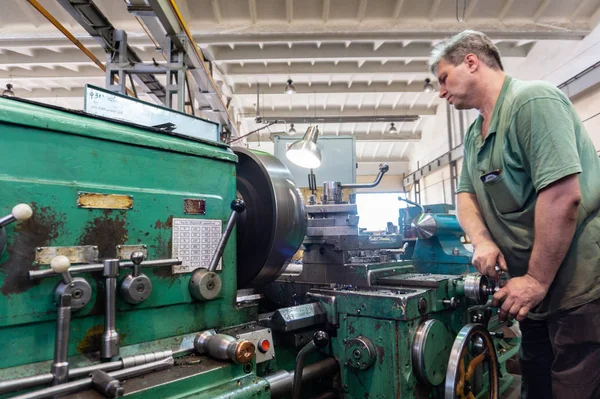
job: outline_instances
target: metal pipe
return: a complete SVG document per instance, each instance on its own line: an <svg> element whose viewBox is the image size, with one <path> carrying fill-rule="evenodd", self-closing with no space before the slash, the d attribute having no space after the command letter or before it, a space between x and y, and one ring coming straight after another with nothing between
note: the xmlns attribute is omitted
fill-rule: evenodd
<svg viewBox="0 0 600 399"><path fill-rule="evenodd" d="M160 351L143 354L128 356L116 361L104 363L83 367L71 369L68 370L68 378L73 379L88 376L94 371L101 370L106 372L121 369L133 367L164 359L173 356L173 353L170 349L165 351ZM0 381L0 394L6 393L49 384L53 381L53 377L52 373L45 373L43 374L4 381ZM191 348L186 350L191 351Z"/></svg>
<svg viewBox="0 0 600 399"><path fill-rule="evenodd" d="M414 202L406 198L400 197L398 197L398 200L403 201L409 204L417 207L420 208L422 214L424 214L425 213L424 208L422 205L416 202Z"/></svg>
<svg viewBox="0 0 600 399"><path fill-rule="evenodd" d="M15 216L11 213L11 214L5 216L1 218L0 219L0 228L5 226L17 220Z"/></svg>
<svg viewBox="0 0 600 399"><path fill-rule="evenodd" d="M104 262L103 276L105 277L105 325L104 332L102 336L101 348L100 353L102 358L111 358L119 354L119 334L116 329L116 300L117 292L116 290L117 278L119 274L119 259L106 259Z"/></svg>
<svg viewBox="0 0 600 399"><path fill-rule="evenodd" d="M64 383L68 380L68 371L69 367L68 358L68 349L70 332L71 310L71 294L63 294L60 298L60 302L58 308L54 354L53 362L51 366L51 373L53 377L52 385L56 385Z"/></svg>
<svg viewBox="0 0 600 399"><path fill-rule="evenodd" d="M360 184L356 183L352 184L342 184L341 187L342 189L349 188L372 188L378 185L381 181L384 174L389 170L389 166L385 163L381 163L379 167L379 172L374 182L366 184Z"/></svg>
<svg viewBox="0 0 600 399"><path fill-rule="evenodd" d="M236 223L239 214L245 210L245 204L243 200L237 199L231 202L231 206L232 212L228 220L225 230L220 239L208 269L209 272L215 272L215 271L222 256L226 245L234 227Z"/></svg>
<svg viewBox="0 0 600 399"><path fill-rule="evenodd" d="M270 383L270 392L273 399L281 398L289 395L292 390L295 373L294 371L290 372L283 370L264 377ZM309 382L317 378L334 374L339 370L339 365L335 358L331 357L304 367L302 375L302 382L305 383Z"/></svg>
<svg viewBox="0 0 600 399"><path fill-rule="evenodd" d="M12 399L40 399L54 396L58 396L91 388L92 384L92 377L86 378L31 392L13 397ZM155 370L158 370L170 367L174 364L174 359L170 357L164 359L143 365L138 366L112 372L107 374L111 377L120 380L146 374Z"/></svg>
<svg viewBox="0 0 600 399"><path fill-rule="evenodd" d="M161 267L178 265L182 265L182 260L176 258L168 259L144 261L142 267ZM90 272L97 272L105 270L103 264L90 264L88 265L73 266L68 269L71 274ZM48 277L53 277L59 275L51 269L47 269L43 270L33 270L29 271L29 279L31 280L40 279ZM129 261L121 261L119 268L133 268L134 266L133 262Z"/></svg>

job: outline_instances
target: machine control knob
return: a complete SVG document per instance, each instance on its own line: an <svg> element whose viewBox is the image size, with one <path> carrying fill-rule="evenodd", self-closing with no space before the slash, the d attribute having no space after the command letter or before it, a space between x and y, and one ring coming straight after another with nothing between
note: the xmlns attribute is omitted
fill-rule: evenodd
<svg viewBox="0 0 600 399"><path fill-rule="evenodd" d="M389 165L387 163L383 163L379 165L379 169L381 173L385 173L389 171Z"/></svg>
<svg viewBox="0 0 600 399"><path fill-rule="evenodd" d="M121 283L121 294L126 302L133 304L139 304L150 296L153 288L152 283L148 276L140 272L142 262L145 260L145 254L140 251L136 251L131 254L130 259L133 264L133 272L125 277Z"/></svg>
<svg viewBox="0 0 600 399"><path fill-rule="evenodd" d="M70 284L73 279L68 270L70 266L70 259L66 256L59 255L51 259L50 268L56 273L61 275L65 284Z"/></svg>
<svg viewBox="0 0 600 399"><path fill-rule="evenodd" d="M221 291L222 283L218 274L204 269L197 269L192 275L189 284L190 295L195 299L199 301L206 301L211 300L217 297Z"/></svg>
<svg viewBox="0 0 600 399"><path fill-rule="evenodd" d="M23 221L28 219L32 216L33 212L32 208L27 204L22 203L13 207L13 208L10 214L1 218L0 219L0 228L5 226L15 221Z"/></svg>
<svg viewBox="0 0 600 399"><path fill-rule="evenodd" d="M78 277L73 278L69 271L71 264L69 259L67 256L59 255L51 259L50 266L53 272L61 275L63 280L55 289L55 299L56 303L60 303L62 295L71 295L71 310L75 311L81 309L89 302L92 293L92 289L89 283L84 278Z"/></svg>
<svg viewBox="0 0 600 399"><path fill-rule="evenodd" d="M240 199L236 199L232 201L231 205L231 209L236 212L239 213L241 213L245 211L246 207L246 205L244 201Z"/></svg>
<svg viewBox="0 0 600 399"><path fill-rule="evenodd" d="M313 336L313 341L318 348L322 348L326 347L329 343L330 338L328 333L320 330L321 331L316 331Z"/></svg>

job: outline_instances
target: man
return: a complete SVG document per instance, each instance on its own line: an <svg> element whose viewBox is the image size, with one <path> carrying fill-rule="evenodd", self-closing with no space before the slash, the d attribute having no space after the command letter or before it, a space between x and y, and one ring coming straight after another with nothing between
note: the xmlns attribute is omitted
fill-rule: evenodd
<svg viewBox="0 0 600 399"><path fill-rule="evenodd" d="M458 184L458 219L474 246L473 264L483 275L496 276L495 265L507 271L512 279L492 297L494 305L499 306L499 318L518 319L522 333L521 361L523 398L600 398L600 159L572 105L562 92L548 83L519 81L505 74L498 49L486 35L473 31L465 31L435 46L429 63L440 84L440 95L457 109L476 109L481 113L465 135L463 165Z"/></svg>

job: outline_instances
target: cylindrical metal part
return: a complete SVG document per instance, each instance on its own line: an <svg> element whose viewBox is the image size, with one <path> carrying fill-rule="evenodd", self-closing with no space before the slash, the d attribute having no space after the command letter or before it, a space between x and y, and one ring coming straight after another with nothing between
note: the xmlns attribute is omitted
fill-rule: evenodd
<svg viewBox="0 0 600 399"><path fill-rule="evenodd" d="M315 341L311 341L302 348L299 352L296 358L296 362L295 366L293 382L293 388L292 399L301 399L302 378L305 362L306 357L311 353L317 350L318 348L314 342Z"/></svg>
<svg viewBox="0 0 600 399"><path fill-rule="evenodd" d="M136 277L141 273L140 268L141 270L141 263L145 260L145 256L143 252L139 251L136 251L131 254L130 259L132 262L134 266L133 267L133 276Z"/></svg>
<svg viewBox="0 0 600 399"><path fill-rule="evenodd" d="M341 192L342 187L340 182L332 181L326 181L323 185L322 201L330 204L336 203L340 203L342 200L342 190Z"/></svg>
<svg viewBox="0 0 600 399"><path fill-rule="evenodd" d="M65 395L66 394L83 390L91 387L92 383L92 377L82 379L35 391L13 397L12 399L40 399L55 396ZM130 378L148 373L152 371L167 368L174 364L174 359L171 357L162 360L134 367L107 373L113 378L121 380L126 378Z"/></svg>
<svg viewBox="0 0 600 399"><path fill-rule="evenodd" d="M91 373L92 386L100 393L104 396L110 398L121 397L124 393L124 389L121 384L119 380L112 377L104 371L100 370L97 370Z"/></svg>
<svg viewBox="0 0 600 399"><path fill-rule="evenodd" d="M237 220L239 214L245 210L245 203L241 200L238 199L233 201L231 205L232 211L228 220L225 230L220 238L210 264L207 271L215 272L217 268L219 262L223 254L226 245L232 232Z"/></svg>
<svg viewBox="0 0 600 399"><path fill-rule="evenodd" d="M60 302L58 308L54 354L53 362L51 366L51 373L53 376L52 384L55 385L65 383L68 379L68 348L70 331L71 311L71 295L65 294L60 297Z"/></svg>
<svg viewBox="0 0 600 399"><path fill-rule="evenodd" d="M116 298L117 292L116 290L117 278L119 271L119 259L108 259L104 261L103 275L105 278L105 328L102 336L101 349L101 358L111 358L119 354L119 334L116 329Z"/></svg>
<svg viewBox="0 0 600 399"><path fill-rule="evenodd" d="M225 360L231 360L239 364L244 364L248 363L253 359L255 352L255 348L254 344L247 340L243 339L237 339L231 336L223 334L217 334L212 330L208 330L197 335L194 340L194 346L199 354L205 353L215 358Z"/></svg>
<svg viewBox="0 0 600 399"><path fill-rule="evenodd" d="M181 265L183 260L176 258L171 259L145 261L141 267L165 267L177 265ZM71 274L104 271L104 264L90 264L88 265L73 266L68 269ZM29 279L32 280L55 276L59 275L50 269L46 269L42 270L33 270L29 271ZM130 261L123 262L120 262L120 268L131 268L135 265Z"/></svg>
<svg viewBox="0 0 600 399"><path fill-rule="evenodd" d="M73 379L88 376L94 371L98 370L102 370L107 372L124 368L128 368L146 364L173 356L173 352L169 350L129 356L125 357L118 361L103 363L79 368L69 369L68 374L69 379ZM0 381L0 394L21 390L37 386L49 384L53 381L53 377L52 372L38 375L10 380Z"/></svg>
<svg viewBox="0 0 600 399"><path fill-rule="evenodd" d="M289 396L292 391L295 372L279 371L271 375L266 376L265 379L270 383L270 388L271 398L276 399L286 396ZM339 366L337 361L333 358L328 358L305 367L302 376L302 382L305 383L309 382L319 377L324 377L332 375L339 371Z"/></svg>

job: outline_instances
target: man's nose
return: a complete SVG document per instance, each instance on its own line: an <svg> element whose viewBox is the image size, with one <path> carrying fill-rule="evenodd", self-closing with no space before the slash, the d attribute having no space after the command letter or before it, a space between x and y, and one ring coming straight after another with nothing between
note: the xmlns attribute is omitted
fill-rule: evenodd
<svg viewBox="0 0 600 399"><path fill-rule="evenodd" d="M440 87L439 96L441 98L445 98L447 94L448 93L446 89L442 87Z"/></svg>

